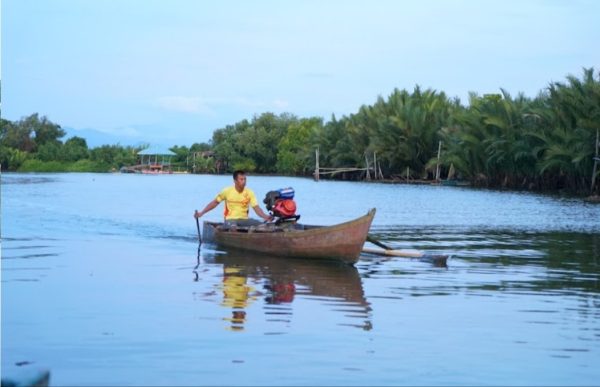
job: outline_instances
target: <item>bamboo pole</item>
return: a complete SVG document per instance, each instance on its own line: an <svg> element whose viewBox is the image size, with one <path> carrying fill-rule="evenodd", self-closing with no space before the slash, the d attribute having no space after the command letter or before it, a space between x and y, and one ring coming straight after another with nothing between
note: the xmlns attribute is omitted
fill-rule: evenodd
<svg viewBox="0 0 600 387"><path fill-rule="evenodd" d="M440 139L438 146L437 160L436 171L436 181L439 181L440 179L440 157L442 142Z"/></svg>
<svg viewBox="0 0 600 387"><path fill-rule="evenodd" d="M378 179L377 168L377 162L376 151L374 151L373 156L374 161L373 165L374 171L374 177L376 181Z"/></svg>
<svg viewBox="0 0 600 387"><path fill-rule="evenodd" d="M594 163L591 182L591 194L593 194L595 186L595 181L597 169L597 166L599 158L600 134L600 129L597 129L596 136L595 152Z"/></svg>
<svg viewBox="0 0 600 387"><path fill-rule="evenodd" d="M420 252L415 252L399 250L373 249L374 248L363 247L362 252L370 254L380 255L385 256L404 257L411 258L417 258L421 261L432 262L435 266L442 267L447 267L447 261L449 257L448 255L443 255L431 254Z"/></svg>
<svg viewBox="0 0 600 387"><path fill-rule="evenodd" d="M423 257L425 254L421 252L415 251L392 250L376 249L367 247L363 247L362 251L366 253L373 254L381 255L396 256L402 257L419 258Z"/></svg>
<svg viewBox="0 0 600 387"><path fill-rule="evenodd" d="M315 169L314 176L315 181L319 181L319 173L320 175L319 166L319 148L317 147L315 151L316 159Z"/></svg>
<svg viewBox="0 0 600 387"><path fill-rule="evenodd" d="M369 167L369 163L368 158L366 152L365 153L366 171L366 180L371 180Z"/></svg>
<svg viewBox="0 0 600 387"><path fill-rule="evenodd" d="M338 173L349 172L364 171L367 169L363 168L334 168L324 172L320 172L321 175L332 174ZM325 168L320 168L323 169Z"/></svg>

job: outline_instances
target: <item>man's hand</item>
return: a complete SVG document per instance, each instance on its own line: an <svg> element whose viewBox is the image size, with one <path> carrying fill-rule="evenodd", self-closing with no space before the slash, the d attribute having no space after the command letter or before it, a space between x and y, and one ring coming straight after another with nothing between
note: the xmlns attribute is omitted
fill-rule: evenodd
<svg viewBox="0 0 600 387"><path fill-rule="evenodd" d="M194 213L194 218L198 219L199 218L202 216L201 212L198 212L196 209Z"/></svg>
<svg viewBox="0 0 600 387"><path fill-rule="evenodd" d="M271 221L275 218L272 215L268 214L267 214L260 208L261 207L257 205L253 207L253 208L256 214L266 221L265 222Z"/></svg>
<svg viewBox="0 0 600 387"><path fill-rule="evenodd" d="M264 211L262 216L261 214L261 216L265 222L270 222L274 220L274 216L269 214L265 214Z"/></svg>

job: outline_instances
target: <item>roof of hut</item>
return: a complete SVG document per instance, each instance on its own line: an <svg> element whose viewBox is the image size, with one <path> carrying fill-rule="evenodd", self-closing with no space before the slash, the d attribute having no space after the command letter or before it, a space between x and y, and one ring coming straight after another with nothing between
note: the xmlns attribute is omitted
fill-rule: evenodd
<svg viewBox="0 0 600 387"><path fill-rule="evenodd" d="M138 152L138 155L164 155L175 156L176 154L168 149L168 148L156 146L149 146L151 147L145 149Z"/></svg>

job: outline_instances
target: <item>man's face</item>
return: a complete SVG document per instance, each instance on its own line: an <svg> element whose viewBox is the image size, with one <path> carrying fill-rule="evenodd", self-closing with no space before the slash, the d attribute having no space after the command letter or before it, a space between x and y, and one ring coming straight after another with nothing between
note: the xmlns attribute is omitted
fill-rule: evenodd
<svg viewBox="0 0 600 387"><path fill-rule="evenodd" d="M242 174L241 174L237 176L237 177L234 181L236 189L239 191L243 190L246 184L246 176Z"/></svg>

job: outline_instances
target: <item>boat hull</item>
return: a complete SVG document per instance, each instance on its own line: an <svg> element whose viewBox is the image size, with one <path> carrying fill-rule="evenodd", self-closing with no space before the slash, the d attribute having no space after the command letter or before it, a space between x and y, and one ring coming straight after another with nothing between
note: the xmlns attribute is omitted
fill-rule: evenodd
<svg viewBox="0 0 600 387"><path fill-rule="evenodd" d="M338 260L351 264L357 263L375 214L375 209L371 209L366 215L351 221L331 226L314 227L307 226L303 229L297 229L293 228L281 230L277 232L257 232L251 228L243 231L245 232L219 230L220 223L204 222L203 232L203 241L215 243L220 246L286 257Z"/></svg>

